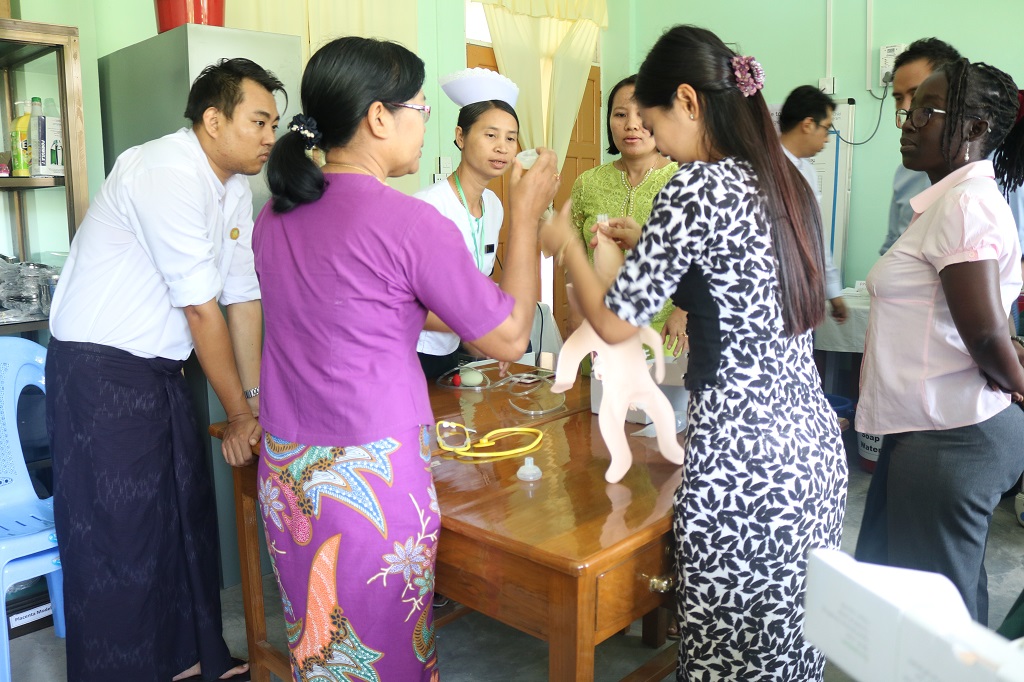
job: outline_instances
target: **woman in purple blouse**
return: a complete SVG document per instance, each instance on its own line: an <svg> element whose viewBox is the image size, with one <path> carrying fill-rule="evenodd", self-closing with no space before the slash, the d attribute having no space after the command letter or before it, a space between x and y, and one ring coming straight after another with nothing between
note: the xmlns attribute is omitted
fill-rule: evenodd
<svg viewBox="0 0 1024 682"><path fill-rule="evenodd" d="M433 419L415 347L428 310L490 357L513 361L526 350L539 284L536 280L537 224L558 186L555 155L546 149L528 174L517 163L512 172L511 231L501 289L477 269L456 227L428 204L387 187L385 179L417 172L429 109L423 96L424 64L417 56L396 43L347 36L325 45L308 62L301 85L303 114L297 115L271 154L267 173L274 198L255 222L254 249L266 320L260 417L265 432L259 469L260 501L270 552L281 589L295 679L436 680L437 675L431 605L440 514L429 467L430 452L427 426ZM324 154L327 164L319 169L305 154L316 145Z"/></svg>

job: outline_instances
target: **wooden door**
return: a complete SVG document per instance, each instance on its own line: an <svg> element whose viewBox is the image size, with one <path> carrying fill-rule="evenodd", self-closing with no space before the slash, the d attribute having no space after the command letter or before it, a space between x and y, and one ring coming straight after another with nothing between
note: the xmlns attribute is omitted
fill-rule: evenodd
<svg viewBox="0 0 1024 682"><path fill-rule="evenodd" d="M561 172L562 176L561 188L555 198L555 207L559 208L569 199L573 183L580 173L600 164L601 117L600 67L592 66ZM554 275L552 312L562 337L566 339L566 325L568 309L565 293L565 281L564 272L556 266ZM498 71L493 48L467 44L467 68L480 67ZM493 275L494 281L500 281L501 269L508 229L508 210L500 232L497 250L497 261ZM508 173L491 182L489 187L505 205L509 182Z"/></svg>
<svg viewBox="0 0 1024 682"><path fill-rule="evenodd" d="M600 68L592 65L561 172L562 182L554 202L555 209L560 209L570 198L572 187L577 177L584 172L600 164L601 144L601 111ZM569 310L565 287L565 271L556 265L554 273L552 313L563 339L567 338L567 322Z"/></svg>

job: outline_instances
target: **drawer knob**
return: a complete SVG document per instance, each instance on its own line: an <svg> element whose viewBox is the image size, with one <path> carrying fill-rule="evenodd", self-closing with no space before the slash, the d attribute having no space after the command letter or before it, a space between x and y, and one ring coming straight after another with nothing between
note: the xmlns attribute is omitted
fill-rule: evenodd
<svg viewBox="0 0 1024 682"><path fill-rule="evenodd" d="M651 592L662 593L668 593L674 591L675 587L675 580L674 576L655 576L653 577L645 575L643 577L649 580L649 588Z"/></svg>

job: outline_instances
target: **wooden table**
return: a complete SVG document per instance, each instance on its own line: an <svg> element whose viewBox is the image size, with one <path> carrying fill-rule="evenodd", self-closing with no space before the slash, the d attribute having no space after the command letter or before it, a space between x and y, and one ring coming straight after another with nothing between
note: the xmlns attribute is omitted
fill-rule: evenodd
<svg viewBox="0 0 1024 682"><path fill-rule="evenodd" d="M540 427L546 438L532 455L545 474L539 482L525 483L515 477L523 457L471 464L435 455L433 470L442 517L436 574L438 591L468 607L549 642L549 680L592 681L594 646L645 615L644 641L658 645L659 607L667 596L651 590L651 583L669 576L672 498L681 471L660 457L652 439L630 439L635 465L620 484L610 485L602 479L609 460L595 417L590 414L589 380L582 380L567 393L565 407L554 414L529 417L509 406L508 395L501 388L481 393L430 387L435 419L461 420L480 434L491 429L515 425ZM256 464L234 469L235 491L243 596L252 680L268 682L271 671L284 680L291 679L288 655L267 643L260 563ZM670 649L627 680L660 680L674 668L674 652ZM221 437L225 424L211 425L210 434Z"/></svg>

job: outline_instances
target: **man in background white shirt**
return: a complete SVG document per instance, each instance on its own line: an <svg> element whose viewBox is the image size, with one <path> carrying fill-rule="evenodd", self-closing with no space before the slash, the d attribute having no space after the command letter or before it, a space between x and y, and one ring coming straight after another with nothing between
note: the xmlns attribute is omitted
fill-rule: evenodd
<svg viewBox="0 0 1024 682"><path fill-rule="evenodd" d="M819 153L826 145L835 107L834 100L813 86L805 85L794 89L787 98L780 112L780 141L787 156L808 182L820 205L821 192L817 175L809 159ZM825 294L830 303L832 317L839 323L845 322L848 313L842 294L842 283L837 269L833 264L831 253L822 234L825 264Z"/></svg>
<svg viewBox="0 0 1024 682"><path fill-rule="evenodd" d="M185 114L191 126L124 152L94 199L74 240L51 307L51 339L46 362L47 416L55 478L54 513L65 584L68 679L83 682L126 680L154 682L188 679L249 679L248 665L231 657L222 636L215 511L212 484L181 368L193 348L230 421L222 452L230 465L247 463L261 433L257 419L262 312L252 253L252 195L245 176L259 173L269 156L279 117L273 93L284 88L278 79L248 59L230 59L207 67L192 85Z"/></svg>

